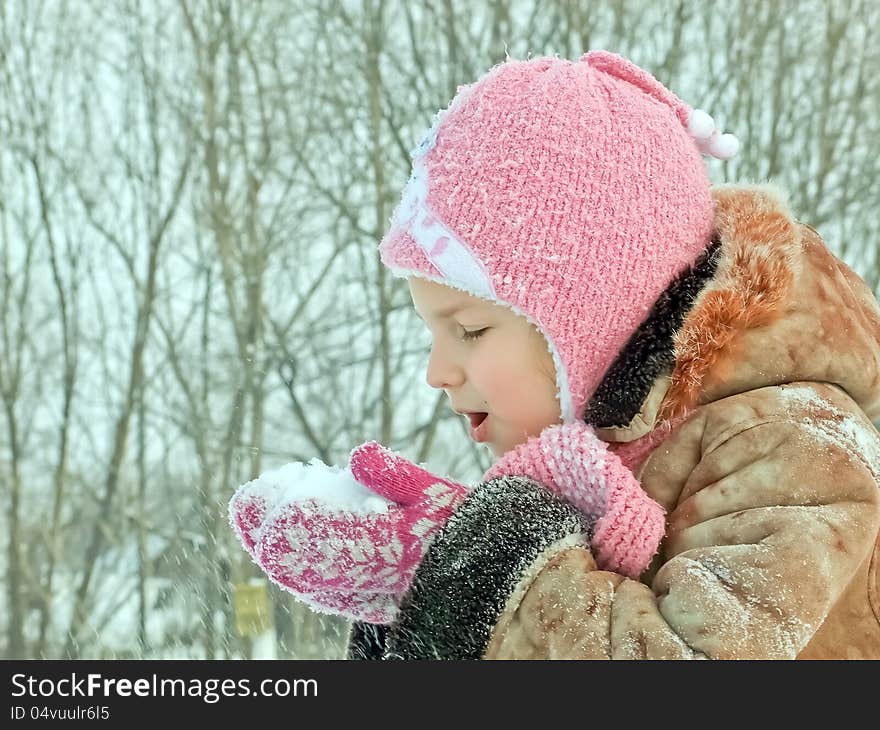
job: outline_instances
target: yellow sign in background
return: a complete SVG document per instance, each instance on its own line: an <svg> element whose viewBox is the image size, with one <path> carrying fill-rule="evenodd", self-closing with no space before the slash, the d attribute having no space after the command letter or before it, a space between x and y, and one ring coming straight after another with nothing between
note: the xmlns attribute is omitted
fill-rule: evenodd
<svg viewBox="0 0 880 730"><path fill-rule="evenodd" d="M254 581L247 583L237 583L233 589L233 601L236 629L239 635L243 637L255 637L267 631L273 624L267 586L265 581Z"/></svg>

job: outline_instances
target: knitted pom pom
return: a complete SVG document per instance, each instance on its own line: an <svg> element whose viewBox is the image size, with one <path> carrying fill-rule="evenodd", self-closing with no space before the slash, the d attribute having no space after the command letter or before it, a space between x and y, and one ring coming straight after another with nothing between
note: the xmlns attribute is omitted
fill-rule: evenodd
<svg viewBox="0 0 880 730"><path fill-rule="evenodd" d="M716 127L714 120L708 113L700 109L692 109L688 119L688 131L695 141L701 153L722 160L728 160L735 156L739 149L739 141L733 134L722 134L720 129Z"/></svg>
<svg viewBox="0 0 880 730"><path fill-rule="evenodd" d="M715 129L715 123L712 117L706 112L700 109L694 109L691 113L688 122L688 132L697 140L704 140L710 138Z"/></svg>
<svg viewBox="0 0 880 730"><path fill-rule="evenodd" d="M716 137L711 140L708 147L709 152L712 156L722 160L726 160L730 159L736 155L739 149L739 140L735 135L727 133Z"/></svg>

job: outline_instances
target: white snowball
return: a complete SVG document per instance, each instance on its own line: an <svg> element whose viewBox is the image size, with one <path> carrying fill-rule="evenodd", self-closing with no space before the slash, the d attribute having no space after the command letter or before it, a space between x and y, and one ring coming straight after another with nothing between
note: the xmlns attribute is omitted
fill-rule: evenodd
<svg viewBox="0 0 880 730"><path fill-rule="evenodd" d="M392 502L373 492L356 480L348 467L328 466L315 457L309 463L293 462L268 471L239 488L255 496L262 496L266 501L269 512L288 503L315 499L329 508L359 514L384 513Z"/></svg>

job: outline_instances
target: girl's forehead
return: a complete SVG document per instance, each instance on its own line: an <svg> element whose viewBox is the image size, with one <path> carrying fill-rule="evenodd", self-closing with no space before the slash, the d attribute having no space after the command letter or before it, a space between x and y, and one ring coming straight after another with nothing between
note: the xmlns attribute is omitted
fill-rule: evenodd
<svg viewBox="0 0 880 730"><path fill-rule="evenodd" d="M480 307L487 308L493 308L499 306L490 302L449 286L417 277L409 277L408 281L411 294L417 309L424 309L426 313L436 316L448 315L453 309L474 308Z"/></svg>

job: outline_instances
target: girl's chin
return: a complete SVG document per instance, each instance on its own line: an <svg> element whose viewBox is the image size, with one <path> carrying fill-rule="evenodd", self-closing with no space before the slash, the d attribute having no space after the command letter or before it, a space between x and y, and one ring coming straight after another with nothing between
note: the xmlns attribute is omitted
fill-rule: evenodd
<svg viewBox="0 0 880 730"><path fill-rule="evenodd" d="M502 456L516 448L526 443L531 437L529 433L525 432L518 438L514 437L510 437L500 440L487 441L484 445L489 446L496 459Z"/></svg>
<svg viewBox="0 0 880 730"><path fill-rule="evenodd" d="M486 445L489 446L495 458L499 458L510 451L515 448L518 444L512 444L492 441L494 442L487 442Z"/></svg>

